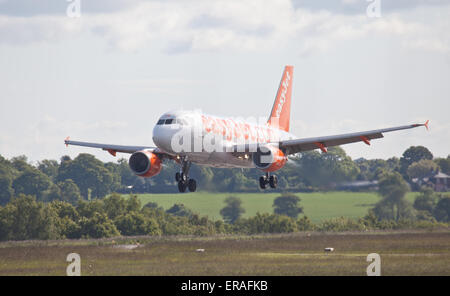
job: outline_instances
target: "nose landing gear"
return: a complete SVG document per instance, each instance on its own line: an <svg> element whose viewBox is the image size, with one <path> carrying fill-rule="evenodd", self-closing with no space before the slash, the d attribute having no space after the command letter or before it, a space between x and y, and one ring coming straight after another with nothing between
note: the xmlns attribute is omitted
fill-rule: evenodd
<svg viewBox="0 0 450 296"><path fill-rule="evenodd" d="M197 184L195 179L189 179L188 175L191 164L191 162L186 160L186 157L183 157L180 159L181 163L181 172L177 172L175 176L176 181L178 182L178 186L179 192L183 193L186 192L186 189L189 189L190 192L195 192L197 187Z"/></svg>

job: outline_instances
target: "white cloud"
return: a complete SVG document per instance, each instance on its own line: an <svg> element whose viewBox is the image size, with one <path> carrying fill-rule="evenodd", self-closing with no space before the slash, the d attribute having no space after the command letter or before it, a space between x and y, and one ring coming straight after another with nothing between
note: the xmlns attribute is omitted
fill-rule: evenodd
<svg viewBox="0 0 450 296"><path fill-rule="evenodd" d="M79 34L90 33L105 39L111 47L123 51L137 51L150 47L157 47L168 53L174 54L186 52L221 51L266 51L289 45L295 46L301 55L319 50L326 50L336 42L356 39L374 35L396 37L404 46L428 50L449 53L450 41L447 33L450 29L450 24L444 17L432 18L425 20L418 18L409 20L398 14L384 14L380 19L371 19L362 14L354 15L338 14L327 11L312 11L301 8L295 9L290 1L286 0L261 2L251 1L217 0L219 1L176 1L162 2L156 1L142 2L126 10L107 13L93 13L82 15L81 19L73 19L63 16L42 16L22 17L0 16L0 43L23 44L29 42L47 42L70 38ZM442 6L438 10L450 11L450 6ZM429 8L425 13L433 10Z"/></svg>
<svg viewBox="0 0 450 296"><path fill-rule="evenodd" d="M0 74L5 82L0 92L3 102L3 130L0 134L0 152L10 156L24 153L34 159L87 151L80 148L66 149L61 140L69 135L78 140L123 144L148 145L151 141L151 129L157 117L167 109L190 106L206 108L212 114L264 114L269 107L278 81L282 63L292 63L296 66L295 108L292 113L306 122L293 123L293 132L304 137L371 129L406 123L430 115L431 127L429 134L421 130L390 135L368 148L364 144L344 146L355 156L367 157L401 155L405 145L423 144L439 155L447 155L450 128L443 111L448 105L448 69L445 65L450 52L449 5L431 6L400 10L389 10L383 5L383 17L376 19L366 17L364 9L354 14L333 9L312 9L317 0L309 1L311 5L297 6L286 0L265 2L257 1L134 1L132 6L116 0L127 9L90 10L77 19L68 18L62 13L0 14ZM106 152L88 150L108 159L112 158ZM60 114L68 105L73 110L64 117ZM22 118L13 129L10 125L16 116ZM113 120L130 122L130 127ZM24 111L21 104L33 106ZM127 106L148 106L144 108L131 108ZM235 105L243 106L237 112ZM257 105L254 98L261 100Z"/></svg>
<svg viewBox="0 0 450 296"><path fill-rule="evenodd" d="M74 156L83 150L71 151L64 146L63 141L67 136L77 138L83 136L84 140L89 140L105 141L105 138L114 136L117 134L125 134L129 127L128 123L122 121L100 120L96 121L84 122L73 120L59 119L45 114L40 120L27 126L25 130L27 136L22 138L11 137L5 134L0 137L0 150L4 156L9 157L17 155L24 154L33 160L41 160L45 158L54 158L55 155L60 155L69 154Z"/></svg>
<svg viewBox="0 0 450 296"><path fill-rule="evenodd" d="M128 128L128 123L121 121L100 120L100 121L83 122L79 121L57 119L46 114L41 120L34 124L29 126L29 134L33 135L32 142L33 140L33 145L42 145L51 142L57 138L61 141L63 135L69 131L76 134L88 134L94 132L98 134L99 131L104 134L113 134L119 130ZM69 136L68 134L63 137Z"/></svg>
<svg viewBox="0 0 450 296"><path fill-rule="evenodd" d="M80 33L81 29L80 22L77 23L73 22L68 22L66 18L55 16L14 17L0 15L0 43L23 45L36 42L53 42L61 40L71 36L74 34Z"/></svg>

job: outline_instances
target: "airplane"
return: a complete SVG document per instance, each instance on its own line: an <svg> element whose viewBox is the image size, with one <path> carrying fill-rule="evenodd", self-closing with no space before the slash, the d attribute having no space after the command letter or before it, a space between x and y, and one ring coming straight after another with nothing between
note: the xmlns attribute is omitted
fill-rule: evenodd
<svg viewBox="0 0 450 296"><path fill-rule="evenodd" d="M130 154L129 165L134 174L141 177L153 177L161 172L163 161L170 160L177 162L180 166L180 171L175 174L175 179L178 185L179 192L195 192L197 188L197 181L188 177L191 164L222 168L257 168L264 173L259 179L259 187L264 190L269 187L277 188L278 179L274 173L284 167L288 160L288 156L302 152L319 149L325 154L328 147L359 142L371 145L371 140L383 138L383 133L425 126L428 130L428 120L422 124L414 124L367 131L335 135L306 138L299 138L289 132L290 128L290 113L293 78L293 66L287 65L284 69L274 103L267 121L259 124L253 121L221 117L204 114L198 111L189 111L181 110L165 113L158 120L153 129L153 141L156 147L146 146L129 146L72 141L69 137L64 140L65 146L72 145L103 149L115 157L117 152Z"/></svg>

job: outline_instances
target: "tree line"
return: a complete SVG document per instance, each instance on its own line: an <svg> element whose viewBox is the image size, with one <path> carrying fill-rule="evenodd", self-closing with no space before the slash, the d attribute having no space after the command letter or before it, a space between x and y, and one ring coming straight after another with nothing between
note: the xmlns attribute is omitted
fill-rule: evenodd
<svg viewBox="0 0 450 296"><path fill-rule="evenodd" d="M44 160L32 165L24 155L7 160L0 156L0 240L83 238L99 238L123 235L195 235L271 233L304 231L333 231L379 229L448 227L450 212L450 194L437 193L420 181L439 171L449 173L450 157L436 159L425 146L409 147L400 159L372 160L359 159L354 161L339 147L331 148L327 154L313 151L296 155L287 167L279 172L280 186L286 192L274 201L274 212L261 214L248 218L242 218L244 210L239 199L231 196L227 198L221 213L223 220L213 221L206 217L202 217L181 204L176 204L166 211L153 202L143 206L134 194L126 198L118 193L169 192L175 189L173 176L177 169L175 164L167 163L161 174L155 178L145 179L136 176L131 172L125 159L121 159L116 163L104 163L89 154L80 154L75 159L65 156L59 160ZM361 219L335 218L314 225L305 215L298 217L303 213L300 198L290 192L324 190L333 189L335 184L351 180L376 180L381 200ZM259 170L230 170L206 168L194 166L191 173L205 185L205 189L213 191L242 192L259 190L256 183ZM405 195L410 189L421 192L412 204L406 200Z"/></svg>
<svg viewBox="0 0 450 296"><path fill-rule="evenodd" d="M315 224L305 215L301 215L303 211L300 198L294 194L284 193L274 200L274 213L257 213L254 217L242 218L244 211L239 198L231 196L225 200L225 205L221 212L223 220L214 221L205 216L200 216L181 204L176 204L166 210L152 202L142 205L136 195L125 197L116 193L112 194L105 198L88 201L81 199L74 205L65 201L56 200L49 202L37 201L35 196L20 194L4 206L0 206L0 241L10 240L104 238L122 236L139 236L186 235L205 236L231 234L244 234L287 233L302 231L356 231L419 228L426 229L449 228L450 196L438 196L432 191L423 191L414 203L414 212L429 211L429 215L406 216L401 211L401 216L391 217L383 217L372 208L364 218L354 219L342 217L325 220L321 223ZM429 201L437 198L435 203Z"/></svg>
<svg viewBox="0 0 450 296"><path fill-rule="evenodd" d="M75 205L78 199L90 200L104 197L114 192L123 193L172 193L177 191L174 175L179 170L178 165L173 162L165 162L161 174L151 178L142 178L133 174L129 167L126 159L120 159L116 162L103 162L89 154L82 153L72 160L69 156L63 156L59 161L46 159L32 165L24 155L7 159L0 155L0 205L5 205L15 196L22 194L35 196L38 201L50 202L56 200L65 201ZM420 190L424 180L439 171L450 174L450 155L446 158L435 158L427 148L420 146L414 146L407 149L400 158L393 157L386 160L380 159L368 160L361 158L353 161L341 147L331 147L328 153L311 151L294 155L283 169L277 172L279 186L277 192L308 192L322 190L335 190L338 184L351 181L379 181L382 175L388 172L396 172L414 190ZM257 181L262 172L256 169L223 169L204 167L193 165L190 174L200 185L200 190L215 192L253 192L259 190Z"/></svg>
<svg viewBox="0 0 450 296"><path fill-rule="evenodd" d="M273 205L274 210L273 215L265 214L257 214L256 216L246 220L241 218L245 211L239 198L231 196L225 200L226 205L220 212L224 221L230 224L245 225L250 221L256 219L267 218L279 220L284 219L285 223L289 223L292 225L297 225L297 230L318 230L333 231L356 230L379 229L413 228L448 227L450 222L450 193L437 193L428 187L423 187L413 204L406 200L405 195L408 190L406 183L401 177L400 173L385 173L381 178L378 192L381 197L380 201L375 204L374 207L369 209L367 215L363 218L355 220L342 217L340 218L328 220L319 225L313 225L305 215L298 220L298 216L303 213L303 208L300 204L301 199L294 194L285 193L275 199ZM288 217L294 220L286 219Z"/></svg>

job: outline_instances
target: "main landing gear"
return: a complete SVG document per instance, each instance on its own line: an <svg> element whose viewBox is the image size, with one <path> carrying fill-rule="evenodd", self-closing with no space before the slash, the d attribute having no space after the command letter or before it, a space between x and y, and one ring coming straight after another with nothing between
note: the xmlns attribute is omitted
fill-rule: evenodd
<svg viewBox="0 0 450 296"><path fill-rule="evenodd" d="M268 172L265 175L260 177L259 180L259 184L261 189L266 189L268 184L269 184L271 188L276 188L278 183L278 180L276 175L272 175L270 176Z"/></svg>
<svg viewBox="0 0 450 296"><path fill-rule="evenodd" d="M181 172L177 172L175 176L176 181L178 182L178 186L179 192L183 193L186 192L186 189L189 189L190 192L195 192L196 190L197 184L195 179L189 179L188 175L191 164L191 162L187 161L185 157L181 158Z"/></svg>

